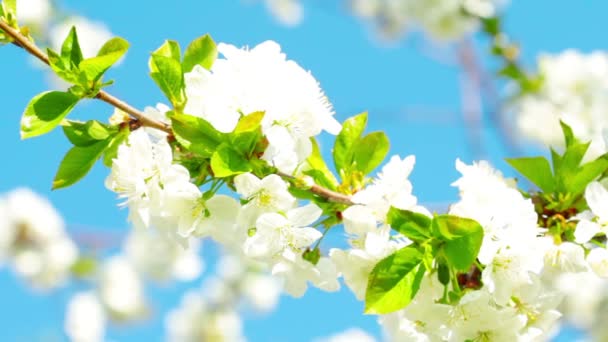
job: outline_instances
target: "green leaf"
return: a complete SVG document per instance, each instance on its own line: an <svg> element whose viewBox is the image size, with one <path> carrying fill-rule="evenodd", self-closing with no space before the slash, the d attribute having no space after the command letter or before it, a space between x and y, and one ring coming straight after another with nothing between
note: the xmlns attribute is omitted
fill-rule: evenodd
<svg viewBox="0 0 608 342"><path fill-rule="evenodd" d="M109 126L94 120L83 122L68 120L64 120L62 124L64 133L68 139L73 145L82 147L90 145L98 141L107 139L111 133Z"/></svg>
<svg viewBox="0 0 608 342"><path fill-rule="evenodd" d="M608 153L607 153L593 161L585 164L576 171L571 177L565 178L565 186L567 190L575 196L583 193L588 184L597 178L608 169Z"/></svg>
<svg viewBox="0 0 608 342"><path fill-rule="evenodd" d="M64 62L71 67L72 66L78 67L78 66L84 58L80 47L77 35L75 26L72 27L68 35L64 41L61 50L61 57Z"/></svg>
<svg viewBox="0 0 608 342"><path fill-rule="evenodd" d="M446 214L434 216L432 221L431 228L434 236L447 240L451 240L471 234L482 227L475 220Z"/></svg>
<svg viewBox="0 0 608 342"><path fill-rule="evenodd" d="M222 178L251 171L251 166L248 161L237 151L228 144L224 143L214 152L211 158L211 168L215 177Z"/></svg>
<svg viewBox="0 0 608 342"><path fill-rule="evenodd" d="M216 44L209 34L197 38L191 42L184 53L183 68L184 73L190 72L194 67L196 65L200 65L209 71L218 55Z"/></svg>
<svg viewBox="0 0 608 342"><path fill-rule="evenodd" d="M89 58L82 61L79 66L80 71L84 74L89 82L95 82L101 79L104 73L122 57L127 51L129 47L129 43L122 38L117 37L111 39L105 43L99 51L96 57Z"/></svg>
<svg viewBox="0 0 608 342"><path fill-rule="evenodd" d="M233 147L243 155L249 155L254 149L258 141L262 138L261 123L264 116L265 112L254 112L243 117L239 120L235 129L229 136Z"/></svg>
<svg viewBox="0 0 608 342"><path fill-rule="evenodd" d="M307 162L311 169L304 171L305 174L310 176L314 179L316 183L331 190L336 190L339 184L336 178L329 168L326 164L322 156L317 140L313 137L311 137L312 151L311 155L307 158Z"/></svg>
<svg viewBox="0 0 608 342"><path fill-rule="evenodd" d="M181 64L171 57L153 54L151 57L151 71L150 75L161 90L174 106L177 108L181 107L185 101L184 85L184 81Z"/></svg>
<svg viewBox="0 0 608 342"><path fill-rule="evenodd" d="M430 230L432 219L422 214L407 210L402 210L391 206L387 215L387 222L391 227L392 229L414 241L424 241L430 237Z"/></svg>
<svg viewBox="0 0 608 342"><path fill-rule="evenodd" d="M88 173L110 142L110 138L85 147L80 147L76 146L69 150L63 159L60 165L52 185L52 189L65 188L75 183L84 177Z"/></svg>
<svg viewBox="0 0 608 342"><path fill-rule="evenodd" d="M564 135L566 147L568 147L576 143L578 143L578 141L575 137L571 127L561 120L560 119L560 124L562 131Z"/></svg>
<svg viewBox="0 0 608 342"><path fill-rule="evenodd" d="M172 122L172 127L175 137L180 144L190 151L206 157L210 157L220 144L228 140L227 135L218 131L208 122L201 118L184 114L170 112L169 116Z"/></svg>
<svg viewBox="0 0 608 342"><path fill-rule="evenodd" d="M387 314L401 309L408 305L414 297L418 290L426 268L422 267L423 254L413 247L405 247L383 259L376 265L369 276L365 300L365 313L370 314Z"/></svg>
<svg viewBox="0 0 608 342"><path fill-rule="evenodd" d="M367 123L367 113L365 112L347 119L344 123L341 131L336 138L333 150L333 157L335 167L339 174L343 170L349 169L353 161L353 149L356 143L359 141Z"/></svg>
<svg viewBox="0 0 608 342"><path fill-rule="evenodd" d="M163 44L156 50L151 55L155 55L167 57L179 62L181 61L181 49L178 42L171 40L165 40ZM151 72L158 72L159 70L151 58L149 61L149 67Z"/></svg>
<svg viewBox="0 0 608 342"><path fill-rule="evenodd" d="M119 146L124 143L127 139L129 135L130 131L128 128L125 128L115 134L111 139L109 143L107 148L105 149L102 161L105 166L111 167L113 163L113 159L117 156Z"/></svg>
<svg viewBox="0 0 608 342"><path fill-rule="evenodd" d="M2 3L6 12L11 13L15 16L17 15L17 0L3 0Z"/></svg>
<svg viewBox="0 0 608 342"><path fill-rule="evenodd" d="M66 63L58 53L47 47L47 55L49 60L49 64L51 68L57 76L70 83L75 83L78 79L77 69L71 69L68 60L68 66Z"/></svg>
<svg viewBox="0 0 608 342"><path fill-rule="evenodd" d="M471 219L458 217L450 215L438 215L433 219L432 228L435 236L445 239L445 243L442 248L448 264L459 271L467 271L477 258L483 239L483 229L479 223Z"/></svg>
<svg viewBox="0 0 608 342"><path fill-rule="evenodd" d="M517 158L505 159L509 164L525 177L540 188L543 192L548 193L555 191L555 182L549 162L545 157L525 157L523 158Z"/></svg>
<svg viewBox="0 0 608 342"><path fill-rule="evenodd" d="M48 91L35 96L28 104L23 114L21 121L21 138L24 139L41 135L50 131L58 125L68 114L74 107L80 98L70 93L57 91Z"/></svg>
<svg viewBox="0 0 608 342"><path fill-rule="evenodd" d="M390 148L389 140L384 132L373 132L366 136L357 143L353 152L354 167L365 174L368 174L381 164L388 153Z"/></svg>

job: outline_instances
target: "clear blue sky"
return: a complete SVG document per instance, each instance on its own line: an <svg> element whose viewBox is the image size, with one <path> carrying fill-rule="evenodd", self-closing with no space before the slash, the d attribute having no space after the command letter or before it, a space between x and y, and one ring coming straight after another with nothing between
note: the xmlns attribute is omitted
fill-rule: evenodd
<svg viewBox="0 0 608 342"><path fill-rule="evenodd" d="M455 200L457 192L448 185L458 177L453 165L456 157L471 161L473 156L468 146L460 112L459 69L454 65L446 64L429 55L420 37L384 46L374 40L370 30L344 12L339 0L309 0L303 25L295 28L281 27L265 10L261 4L238 0L224 1L87 1L65 0L64 4L69 10L106 23L114 33L128 39L132 45L124 64L109 73L118 82L108 90L140 108L164 100L148 76L147 55L167 38L175 39L184 45L197 36L210 32L216 41L252 46L270 38L279 42L289 57L311 71L320 82L333 104L340 119L369 109L371 128L386 130L392 140L392 151L402 155L417 154L417 165L412 176L414 191L423 203L442 203ZM126 212L118 209L114 194L106 190L102 184L108 170L99 166L84 180L70 189L51 192L50 186L55 170L68 146L59 130L42 138L19 141L19 121L22 110L32 96L46 89L44 74L32 67L19 49L7 45L0 50L0 98L3 104L0 137L3 161L0 176L0 193L21 186L27 186L50 198L69 224L71 232L94 230L115 233L127 229ZM507 31L522 44L525 62L531 65L539 51L557 52L570 47L588 51L607 48L605 17L608 3L597 1L579 2L538 0L534 1L515 1L507 7ZM312 290L300 301L283 296L279 309L273 314L262 317L246 315L246 335L253 341L306 341L358 325L379 337L379 331L374 318L361 315L362 305L346 290L334 295ZM73 287L43 296L32 293L4 269L0 273L1 341L65 341L62 331L64 306ZM133 329L117 328L110 329L109 339L121 341L158 341L164 336L163 315L157 315L152 320ZM156 312L160 313L179 304L179 295L184 289L199 285L195 283L151 289ZM113 110L104 104L89 103L75 111L75 117L105 120ZM484 134L492 162L505 171L507 166L500 160L506 155L492 130L487 130ZM484 51L484 40L476 40L478 50Z"/></svg>

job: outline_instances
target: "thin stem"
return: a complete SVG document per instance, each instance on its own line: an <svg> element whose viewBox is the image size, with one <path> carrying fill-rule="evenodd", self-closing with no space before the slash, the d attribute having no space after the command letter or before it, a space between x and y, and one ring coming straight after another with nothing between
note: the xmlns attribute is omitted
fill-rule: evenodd
<svg viewBox="0 0 608 342"><path fill-rule="evenodd" d="M160 130L170 134L172 133L171 127L167 124L148 117L142 112L121 100L108 93L101 89L96 96L96 98L113 106L129 114L135 118L144 126ZM9 36L14 39L14 45L21 47L29 53L37 58L45 64L50 65L48 57L42 50L17 30L8 25L1 17L0 20L0 28Z"/></svg>

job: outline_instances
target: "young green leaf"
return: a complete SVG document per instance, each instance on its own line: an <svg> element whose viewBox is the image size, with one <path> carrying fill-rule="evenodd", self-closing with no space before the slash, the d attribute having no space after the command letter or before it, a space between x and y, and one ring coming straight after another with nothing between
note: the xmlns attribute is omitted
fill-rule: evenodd
<svg viewBox="0 0 608 342"><path fill-rule="evenodd" d="M356 143L359 141L367 123L367 113L365 112L347 119L344 123L341 131L336 138L333 150L333 156L335 168L339 173L343 170L349 169L353 161L353 149Z"/></svg>
<svg viewBox="0 0 608 342"><path fill-rule="evenodd" d="M568 147L574 144L579 143L575 136L571 127L561 120L560 119L560 124L562 131L564 135L566 147Z"/></svg>
<svg viewBox="0 0 608 342"><path fill-rule="evenodd" d="M35 96L28 104L23 114L21 121L21 138L24 139L41 135L50 131L58 125L68 114L74 107L80 98L70 93L57 91L48 91Z"/></svg>
<svg viewBox="0 0 608 342"><path fill-rule="evenodd" d="M367 135L356 144L353 151L354 167L364 174L368 174L381 164L388 153L390 148L389 140L384 132L374 132Z"/></svg>
<svg viewBox="0 0 608 342"><path fill-rule="evenodd" d="M110 142L110 139L106 139L85 147L80 147L76 146L70 149L62 160L52 185L52 189L65 188L75 183L84 177L88 173L95 163L100 157Z"/></svg>
<svg viewBox="0 0 608 342"><path fill-rule="evenodd" d="M228 139L227 135L218 131L207 121L199 117L176 113L171 112L169 116L172 123L172 127L176 140L183 146L190 151L205 157L210 157L217 148L217 147Z"/></svg>
<svg viewBox="0 0 608 342"><path fill-rule="evenodd" d="M184 73L190 72L194 67L196 65L200 65L209 71L218 55L216 44L209 34L197 38L190 43L185 52L183 62L182 64Z"/></svg>
<svg viewBox="0 0 608 342"><path fill-rule="evenodd" d="M442 249L448 264L459 271L467 271L477 258L483 239L483 229L479 223L471 219L458 217L450 215L438 215L433 220L432 225L432 229L435 236L444 239L445 243Z"/></svg>
<svg viewBox="0 0 608 342"><path fill-rule="evenodd" d="M251 171L251 166L247 159L246 159L237 151L228 144L224 143L214 152L211 158L211 168L215 177L222 178Z"/></svg>
<svg viewBox="0 0 608 342"><path fill-rule="evenodd" d="M307 159L307 161L311 169L304 171L305 174L311 176L316 181L314 182L331 190L336 190L339 184L336 178L329 168L326 164L321 154L321 152L316 139L311 136L312 152Z"/></svg>
<svg viewBox="0 0 608 342"><path fill-rule="evenodd" d="M64 133L70 142L76 146L83 147L88 146L101 140L104 140L108 138L112 132L109 126L94 120L83 122L68 120L64 120L62 123Z"/></svg>
<svg viewBox="0 0 608 342"><path fill-rule="evenodd" d="M61 50L61 58L71 70L72 66L77 67L81 62L84 58L80 47L77 35L75 26L72 27L68 35L64 41Z"/></svg>
<svg viewBox="0 0 608 342"><path fill-rule="evenodd" d="M407 210L402 210L391 206L387 215L387 222L391 227L392 229L414 241L422 241L428 239L431 235L430 227L433 220L425 215Z"/></svg>
<svg viewBox="0 0 608 342"><path fill-rule="evenodd" d="M249 155L253 150L258 142L262 138L261 123L264 116L265 112L254 112L243 117L239 120L235 129L229 136L233 147L243 155Z"/></svg>
<svg viewBox="0 0 608 342"><path fill-rule="evenodd" d="M161 90L173 105L174 107L179 108L184 104L185 100L184 85L184 81L181 64L173 58L154 54L151 57L151 71L150 75Z"/></svg>
<svg viewBox="0 0 608 342"><path fill-rule="evenodd" d="M156 55L167 57L172 59L178 62L181 62L181 49L178 42L171 40L165 40L161 46L151 54ZM153 62L151 58L149 61L149 67L151 72L158 72L158 69Z"/></svg>
<svg viewBox="0 0 608 342"><path fill-rule="evenodd" d="M509 164L525 177L540 188L543 192L548 193L555 191L555 182L550 165L547 159L543 157L525 157L523 158L511 158L506 160Z"/></svg>
<svg viewBox="0 0 608 342"><path fill-rule="evenodd" d="M376 265L369 276L365 300L365 313L370 314L387 314L401 309L408 305L414 297L418 290L423 276L426 270L422 265L423 254L413 247L405 247L383 259Z"/></svg>
<svg viewBox="0 0 608 342"><path fill-rule="evenodd" d="M595 160L583 165L570 177L564 179L566 189L574 195L582 194L589 183L596 179L608 169L608 154L605 154Z"/></svg>
<svg viewBox="0 0 608 342"><path fill-rule="evenodd" d="M106 42L99 51L96 57L86 59L81 62L79 66L80 71L86 76L86 80L90 82L97 82L109 68L117 62L127 51L129 47L129 43L122 38L116 37Z"/></svg>

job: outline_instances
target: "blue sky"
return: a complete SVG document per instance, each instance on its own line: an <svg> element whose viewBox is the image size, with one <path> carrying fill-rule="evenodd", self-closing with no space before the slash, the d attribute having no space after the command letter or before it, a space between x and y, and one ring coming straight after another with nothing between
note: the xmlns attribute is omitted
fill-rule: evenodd
<svg viewBox="0 0 608 342"><path fill-rule="evenodd" d="M123 64L109 73L117 82L108 91L141 108L164 100L148 75L147 56L167 38L178 40L183 46L199 35L210 33L216 41L252 46L269 39L279 42L288 56L313 73L334 105L338 118L342 120L361 111L369 110L371 129L386 131L392 140L392 152L403 155L415 154L418 161L412 177L415 193L422 203L435 204L456 200L457 192L448 185L458 177L453 164L457 157L469 162L475 157L466 142L466 130L461 122L459 81L460 71L456 65L442 62L427 51L449 56L451 49L432 47L418 36L390 44L378 43L370 29L343 11L343 7L338 0L308 0L304 22L296 28L285 28L272 19L260 3L249 1L150 1L143 2L108 0L103 2L67 0L62 3L69 11L106 23L114 33L131 41L131 48ZM21 186L27 186L48 197L63 215L71 232L93 231L120 233L127 229L126 212L117 209L115 195L105 189L102 183L108 171L98 165L86 179L66 190L50 192L52 177L68 146L60 131L35 139L20 141L18 132L20 114L31 97L47 88L44 76L19 49L8 46L0 50L0 98L3 104L0 131L3 161L0 173L0 193ZM607 48L604 22L608 3L597 1L578 2L538 0L534 1L515 1L506 8L506 30L523 46L523 60L531 67L539 51L558 52L568 47L588 51ZM311 289L303 299L295 300L284 296L276 313L261 317L246 313L246 334L253 341L307 341L358 325L378 337L379 331L374 317L362 316L362 306L347 290L332 295ZM0 274L0 320L3 326L0 337L4 341L64 341L62 330L64 305L74 287L41 296L26 288L5 269ZM147 323L136 325L133 329L113 328L108 337L120 341L161 341L163 334L163 315L157 315ZM182 290L199 285L195 283L151 289L156 312L161 313L177 305ZM507 155L490 126L485 126L483 135L489 158L493 163L510 174L501 159ZM113 110L105 104L87 103L76 110L74 117L105 120ZM483 53L486 41L475 39L477 50ZM492 60L483 58L484 65L492 65ZM326 138L324 145L327 149L330 143Z"/></svg>

